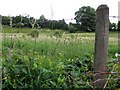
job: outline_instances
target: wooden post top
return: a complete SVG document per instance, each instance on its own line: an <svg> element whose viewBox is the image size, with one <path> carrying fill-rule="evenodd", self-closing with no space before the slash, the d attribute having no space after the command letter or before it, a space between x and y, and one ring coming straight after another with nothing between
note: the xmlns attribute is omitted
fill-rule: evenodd
<svg viewBox="0 0 120 90"><path fill-rule="evenodd" d="M104 9L109 9L109 7L105 4L100 5L97 9L97 10Z"/></svg>

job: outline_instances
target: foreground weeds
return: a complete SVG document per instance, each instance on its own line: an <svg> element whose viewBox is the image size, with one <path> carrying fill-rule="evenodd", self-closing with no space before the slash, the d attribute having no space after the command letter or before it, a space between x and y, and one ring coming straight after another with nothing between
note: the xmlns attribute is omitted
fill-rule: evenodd
<svg viewBox="0 0 120 90"><path fill-rule="evenodd" d="M93 89L93 75L92 70L93 72L94 51L94 34L89 33L91 34L88 35L83 33L81 34L67 34L56 32L52 35L47 35L47 36L43 34L39 35L40 36L36 38L28 36L24 34L19 37L15 36L11 39L9 35L5 36L3 42L3 46L2 50L3 56L3 79L2 77L3 83L3 89L5 89L12 90L13 88L17 89L18 88L24 88L32 90L43 88L62 88L66 89L79 88L86 88ZM108 71L116 72L120 72L120 68L118 64L118 63L112 61L116 61L117 59L114 54L117 52L117 42L113 41L110 38L109 49L109 56L108 58L110 62L108 64ZM109 73L107 76L106 74L106 78L114 78L112 79L107 79L106 88L111 88L113 87L118 88L120 83L118 79L115 79L119 77L119 74L111 75L110 77Z"/></svg>

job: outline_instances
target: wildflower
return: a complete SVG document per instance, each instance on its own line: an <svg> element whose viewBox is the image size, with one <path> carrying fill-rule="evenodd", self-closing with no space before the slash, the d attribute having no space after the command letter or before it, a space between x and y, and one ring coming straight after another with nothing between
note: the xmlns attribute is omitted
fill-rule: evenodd
<svg viewBox="0 0 120 90"><path fill-rule="evenodd" d="M2 78L5 80L8 78L6 77Z"/></svg>
<svg viewBox="0 0 120 90"><path fill-rule="evenodd" d="M28 51L31 52L31 50Z"/></svg>
<svg viewBox="0 0 120 90"><path fill-rule="evenodd" d="M36 54L37 54L36 50L35 53Z"/></svg>
<svg viewBox="0 0 120 90"><path fill-rule="evenodd" d="M72 59L71 61L73 62L75 60Z"/></svg>
<svg viewBox="0 0 120 90"><path fill-rule="evenodd" d="M120 56L120 54L116 53L115 55L116 57Z"/></svg>
<svg viewBox="0 0 120 90"><path fill-rule="evenodd" d="M60 56L62 56L62 53L59 53Z"/></svg>
<svg viewBox="0 0 120 90"><path fill-rule="evenodd" d="M34 67L37 68L37 64L34 63Z"/></svg>

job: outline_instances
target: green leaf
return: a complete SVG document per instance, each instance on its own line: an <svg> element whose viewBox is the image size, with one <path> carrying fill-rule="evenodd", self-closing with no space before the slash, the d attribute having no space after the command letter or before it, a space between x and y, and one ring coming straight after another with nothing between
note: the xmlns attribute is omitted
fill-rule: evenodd
<svg viewBox="0 0 120 90"><path fill-rule="evenodd" d="M14 71L15 74L20 73L20 69L19 68L15 68Z"/></svg>
<svg viewBox="0 0 120 90"><path fill-rule="evenodd" d="M24 68L22 68L22 73L23 71L26 75L27 74L27 70Z"/></svg>

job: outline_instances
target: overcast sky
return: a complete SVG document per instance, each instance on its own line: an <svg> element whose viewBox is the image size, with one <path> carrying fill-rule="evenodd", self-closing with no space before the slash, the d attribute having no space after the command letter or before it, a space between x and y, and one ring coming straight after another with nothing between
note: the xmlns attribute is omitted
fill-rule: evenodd
<svg viewBox="0 0 120 90"><path fill-rule="evenodd" d="M53 12L53 19L64 19L62 18L67 19L73 18L75 17L74 14L80 7L85 6L90 6L94 8L95 9L97 9L98 6L102 4L107 4L109 6L110 12L110 16L118 16L118 1L120 0L1 0L0 9L0 14L3 15L7 15L14 16L26 13L27 14L36 18L39 18L42 14L48 19L52 19L52 10ZM111 18L109 19L113 22L117 22L118 19L116 17L116 19Z"/></svg>

